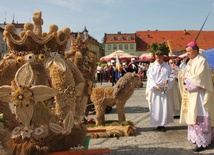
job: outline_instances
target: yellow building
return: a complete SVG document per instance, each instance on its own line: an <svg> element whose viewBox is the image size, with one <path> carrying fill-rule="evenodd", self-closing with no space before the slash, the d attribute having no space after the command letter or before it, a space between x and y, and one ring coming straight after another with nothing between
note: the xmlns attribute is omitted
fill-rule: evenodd
<svg viewBox="0 0 214 155"><path fill-rule="evenodd" d="M119 32L116 34L106 34L105 32L104 41L105 55L107 55L117 50L121 50L132 55L138 56L142 53L138 52L137 53L136 40L136 33L123 33Z"/></svg>

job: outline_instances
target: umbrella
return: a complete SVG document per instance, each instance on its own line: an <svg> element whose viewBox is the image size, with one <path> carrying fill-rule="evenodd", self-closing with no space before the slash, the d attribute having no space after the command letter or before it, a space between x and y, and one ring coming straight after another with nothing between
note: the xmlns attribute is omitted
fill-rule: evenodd
<svg viewBox="0 0 214 155"><path fill-rule="evenodd" d="M185 53L178 56L180 57L178 58L183 59L187 57L187 53Z"/></svg>
<svg viewBox="0 0 214 155"><path fill-rule="evenodd" d="M146 53L142 54L139 58L139 60L146 61L154 61L155 59L155 57L151 54L153 53Z"/></svg>
<svg viewBox="0 0 214 155"><path fill-rule="evenodd" d="M214 48L210 49L202 51L202 53L206 58L208 62L210 65L211 69L214 69Z"/></svg>
<svg viewBox="0 0 214 155"><path fill-rule="evenodd" d="M130 58L134 58L137 59L138 57L127 53L121 50L118 50L110 54L100 58L101 61L106 61L107 62L111 60L116 58L116 55L118 55L119 59L122 60L127 60L125 61L130 60L132 59Z"/></svg>
<svg viewBox="0 0 214 155"><path fill-rule="evenodd" d="M139 58L139 60L146 61L144 62L149 61L154 61L155 59L155 57L151 54L153 53L146 53L142 54ZM179 57L175 55L173 55L169 56L165 55L164 56L164 60L166 61L170 59L174 59Z"/></svg>

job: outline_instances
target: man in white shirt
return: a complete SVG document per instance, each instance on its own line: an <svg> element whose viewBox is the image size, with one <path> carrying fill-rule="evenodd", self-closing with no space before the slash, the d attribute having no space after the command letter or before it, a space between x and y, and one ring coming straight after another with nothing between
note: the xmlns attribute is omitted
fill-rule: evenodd
<svg viewBox="0 0 214 155"><path fill-rule="evenodd" d="M173 81L171 77L170 79L171 71L171 67L166 63L163 60L164 55L162 51L157 51L155 54L156 61L150 67L148 73L148 88L150 92L149 98L148 101L150 104L150 125L156 127L156 131L160 131L164 132L167 130L164 126L170 123L174 123L173 114L173 110L171 92L170 90L173 84Z"/></svg>
<svg viewBox="0 0 214 155"><path fill-rule="evenodd" d="M98 63L97 68L97 73L98 83L99 81L102 85L103 73L103 67L99 64L101 63Z"/></svg>

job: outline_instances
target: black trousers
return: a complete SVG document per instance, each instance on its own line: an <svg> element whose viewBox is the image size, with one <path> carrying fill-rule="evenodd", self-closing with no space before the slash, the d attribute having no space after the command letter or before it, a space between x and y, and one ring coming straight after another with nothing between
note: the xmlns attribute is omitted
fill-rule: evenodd
<svg viewBox="0 0 214 155"><path fill-rule="evenodd" d="M98 82L102 82L102 73L97 73Z"/></svg>

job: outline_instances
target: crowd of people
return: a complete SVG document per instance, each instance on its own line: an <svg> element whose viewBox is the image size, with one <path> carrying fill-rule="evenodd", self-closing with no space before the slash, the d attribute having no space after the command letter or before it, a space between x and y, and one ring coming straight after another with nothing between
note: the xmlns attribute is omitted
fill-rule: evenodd
<svg viewBox="0 0 214 155"><path fill-rule="evenodd" d="M127 62L122 62L120 68L118 68L117 69L115 60L112 60L106 64L102 67L100 63L97 63L97 68L95 78L95 82L98 82L102 84L103 81L107 82L111 82L113 87L115 84L120 78L121 77L128 72L134 72L140 76L141 80L146 80L147 78L147 72L149 65L149 63L136 62L134 58L132 58L130 62L127 65Z"/></svg>
<svg viewBox="0 0 214 155"><path fill-rule="evenodd" d="M103 78L107 82L111 82L113 87L120 77L121 77L128 72L133 72L138 73L142 80L147 80L146 95L149 104L150 114L150 125L155 127L155 131L166 132L165 126L174 122L174 118L179 118L181 123L186 123L188 127L188 134L187 139L196 145L195 151L199 152L207 148L211 143L214 138L214 92L211 68L210 67L205 57L199 53L199 46L194 42L187 43L186 49L187 57L181 61L177 59L171 59L165 63L163 52L158 50L155 54L155 61L149 64L140 62L136 63L135 59L131 59L130 63L123 62L119 70L116 66L114 59L103 67L102 68L98 62L96 75L98 82L102 82Z"/></svg>

